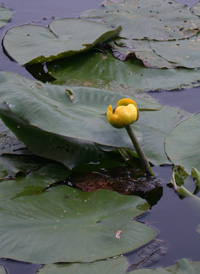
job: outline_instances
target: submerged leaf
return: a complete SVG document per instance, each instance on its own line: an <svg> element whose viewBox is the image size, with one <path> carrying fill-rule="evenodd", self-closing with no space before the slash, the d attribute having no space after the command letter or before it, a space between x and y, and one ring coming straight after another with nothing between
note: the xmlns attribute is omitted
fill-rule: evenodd
<svg viewBox="0 0 200 274"><path fill-rule="evenodd" d="M0 240L1 242L0 257L10 258L14 259L43 264L59 262L89 262L115 256L132 250L142 246L152 240L156 235L156 231L138 222L131 219L145 212L150 206L142 199L135 196L124 196L114 192L103 190L87 193L65 186L58 186L43 194L16 198L0 203L1 220L0 225ZM123 234L119 240L114 237L118 230L122 230Z"/></svg>
<svg viewBox="0 0 200 274"><path fill-rule="evenodd" d="M62 83L73 85L82 85L88 87L97 87L105 89L110 89L119 92L132 95L138 90L142 91L165 90L169 90L197 86L199 85L200 75L199 71L184 69L151 69L147 68L138 60L134 58L123 62L113 57L109 52L104 55L101 53L90 52L86 54L75 56L69 59L47 64L47 69L49 74Z"/></svg>
<svg viewBox="0 0 200 274"><path fill-rule="evenodd" d="M29 24L15 27L9 30L4 37L3 44L7 53L21 65L33 63L40 63L70 56L79 52L88 50L97 44L116 36L120 31L122 27L112 28L107 27L103 24L86 20L68 18L63 19L58 19L50 23L49 27L38 26Z"/></svg>

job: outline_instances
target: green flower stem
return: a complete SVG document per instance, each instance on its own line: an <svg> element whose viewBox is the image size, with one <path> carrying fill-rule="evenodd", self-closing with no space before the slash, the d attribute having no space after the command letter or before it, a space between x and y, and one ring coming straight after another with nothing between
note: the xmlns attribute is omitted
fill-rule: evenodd
<svg viewBox="0 0 200 274"><path fill-rule="evenodd" d="M146 157L144 152L139 143L136 136L135 135L130 125L129 125L125 127L128 134L133 144L135 149L142 164L144 168L148 175L154 176L154 174Z"/></svg>

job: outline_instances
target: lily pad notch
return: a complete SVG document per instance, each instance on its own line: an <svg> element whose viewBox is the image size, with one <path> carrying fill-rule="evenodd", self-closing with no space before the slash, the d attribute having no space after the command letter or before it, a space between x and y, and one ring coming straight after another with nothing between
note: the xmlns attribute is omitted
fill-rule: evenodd
<svg viewBox="0 0 200 274"><path fill-rule="evenodd" d="M48 27L30 24L18 26L8 30L3 40L3 45L8 55L18 62L19 64L24 65L38 63L47 62L68 57L81 52L87 51L97 45L113 38L117 36L121 30L120 25L116 28L108 27L104 24L82 19L66 18L64 19L57 19L50 23Z"/></svg>

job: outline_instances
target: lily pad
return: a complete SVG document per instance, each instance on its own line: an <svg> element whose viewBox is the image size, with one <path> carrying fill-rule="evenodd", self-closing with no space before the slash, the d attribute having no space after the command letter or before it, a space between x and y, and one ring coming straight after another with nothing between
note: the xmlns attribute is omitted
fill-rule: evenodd
<svg viewBox="0 0 200 274"><path fill-rule="evenodd" d="M7 274L7 273L3 266L0 265L0 274Z"/></svg>
<svg viewBox="0 0 200 274"><path fill-rule="evenodd" d="M49 74L59 81L57 83L65 83L69 85L76 85L78 84L90 87L91 86L105 89L109 89L126 94L134 95L135 91L140 90L142 91L167 90L198 86L199 84L200 76L199 71L184 69L150 69L145 67L140 61L135 58L123 62L115 58L108 51L106 54L91 52L86 54L74 57L69 59L47 64L47 70Z"/></svg>
<svg viewBox="0 0 200 274"><path fill-rule="evenodd" d="M190 173L193 167L200 170L200 152L199 154L200 141L199 137L200 133L200 129L199 125L200 121L200 114L197 114L182 122L175 127L171 132L166 140L165 148L167 154L170 159L175 165L179 165L183 167L188 174Z"/></svg>
<svg viewBox="0 0 200 274"><path fill-rule="evenodd" d="M123 61L130 58L130 56L131 56L135 55L137 58L141 60L146 67L155 68L167 68L169 69L178 67L179 65L174 62L170 62L165 59L161 56L156 54L153 50L151 46L151 41L145 40L136 40L120 39L116 39L113 41L109 42L110 47L111 45L112 51L114 56L120 60Z"/></svg>
<svg viewBox="0 0 200 274"><path fill-rule="evenodd" d="M134 271L128 272L131 274L169 274L190 274L188 273L194 274L198 274L200 271L200 262L193 262L187 259L183 259L179 261L175 264L175 265L163 268L149 269L139 269Z"/></svg>
<svg viewBox="0 0 200 274"><path fill-rule="evenodd" d="M85 273L90 274L97 274L101 273L114 274L124 274L128 267L125 257L117 257L119 258L97 262L86 264L49 264L45 266L41 269L39 271L40 274L66 274L64 273L72 274L76 273L85 274ZM163 268L158 268L150 269L152 268L144 269L139 269L131 271L127 273L134 274L190 274L188 273L198 274L200 267L200 262L193 262L187 259L182 259L174 265Z"/></svg>
<svg viewBox="0 0 200 274"><path fill-rule="evenodd" d="M107 122L105 113L109 104L115 105L119 99L124 98L124 96L113 92L98 89L81 87L72 87L44 84L27 79L11 73L1 72L0 90L2 103L0 108L1 118L17 137L25 143L30 150L35 154L61 162L70 168L80 163L84 160L90 161L95 159L95 154L101 154L95 143L113 147L132 147L132 144L124 130L119 130L114 128ZM154 103L143 100L137 99L138 108L145 110L159 110L162 106L158 103ZM135 131L140 135L140 131L136 123L134 126Z"/></svg>
<svg viewBox="0 0 200 274"><path fill-rule="evenodd" d="M3 44L7 53L21 65L33 63L39 63L71 56L80 52L88 50L97 44L116 36L120 31L122 27L112 28L107 27L103 24L86 20L67 18L64 19L57 19L50 23L49 27L38 26L29 24L15 27L9 30L4 37Z"/></svg>
<svg viewBox="0 0 200 274"><path fill-rule="evenodd" d="M199 57L200 53L200 35L198 34L199 35L193 37L189 39L185 39L177 41L157 42L151 41L151 46L154 52L166 60L170 62L174 62L180 66L190 68L199 68L200 66L200 61Z"/></svg>
<svg viewBox="0 0 200 274"><path fill-rule="evenodd" d="M28 173L33 170L38 169L41 163L39 163L31 158L26 156L24 156L18 155L20 156L12 155L2 155L4 156L0 156L0 180L15 178L16 174L20 173Z"/></svg>
<svg viewBox="0 0 200 274"><path fill-rule="evenodd" d="M49 187L53 184L57 182L64 181L70 175L70 171L65 167L57 163L51 163L53 164L48 164L35 171L30 172L28 175L21 176L19 177L15 180L8 180L0 182L0 202L5 201L9 199L23 196L32 195L37 195L42 193L45 189Z"/></svg>
<svg viewBox="0 0 200 274"><path fill-rule="evenodd" d="M97 274L101 273L112 274L122 274L126 271L128 267L128 263L125 257L121 256L116 258L107 260L100 261L92 263L87 263L61 264L49 264L45 265L42 269L39 270L39 273L42 274L72 274L76 273L77 274Z"/></svg>
<svg viewBox="0 0 200 274"><path fill-rule="evenodd" d="M192 115L185 111L178 108L165 106L160 111L156 112L145 112L139 117L138 123L143 133L143 138L141 142L141 146L142 146L149 161L156 165L167 164L171 164L166 154L164 145L167 137L170 133L173 128L182 121L186 119ZM169 157L172 162L174 161Z"/></svg>
<svg viewBox="0 0 200 274"><path fill-rule="evenodd" d="M18 155L25 154L31 154L27 149L24 144L17 139L8 128L4 125L2 121L0 119L0 155L7 154L20 154Z"/></svg>
<svg viewBox="0 0 200 274"><path fill-rule="evenodd" d="M134 39L165 40L181 39L193 36L199 32L200 28L200 22L198 17L191 13L190 9L185 5L174 1L156 0L148 1L150 0L140 0L136 1L128 0L124 0L124 2L116 3L109 0L103 2L103 4L101 8L97 10L92 10L84 12L81 17L105 23L106 25L115 27L121 25L122 30L119 36L123 38Z"/></svg>
<svg viewBox="0 0 200 274"><path fill-rule="evenodd" d="M0 28L7 24L8 22L11 18L13 14L13 12L9 9L2 7L0 7Z"/></svg>
<svg viewBox="0 0 200 274"><path fill-rule="evenodd" d="M195 3L195 4L191 9L192 13L198 16L200 16L200 2L199 2Z"/></svg>
<svg viewBox="0 0 200 274"><path fill-rule="evenodd" d="M61 262L89 262L115 256L135 249L151 241L156 235L156 231L138 222L131 219L145 212L150 206L142 199L135 196L125 196L111 191L103 190L92 192L85 192L65 186L58 186L40 195L22 197L11 199L5 202L0 202L1 221L0 226L0 239L1 243L0 256L8 258L42 264ZM120 239L116 238L116 234L120 229L122 232Z"/></svg>

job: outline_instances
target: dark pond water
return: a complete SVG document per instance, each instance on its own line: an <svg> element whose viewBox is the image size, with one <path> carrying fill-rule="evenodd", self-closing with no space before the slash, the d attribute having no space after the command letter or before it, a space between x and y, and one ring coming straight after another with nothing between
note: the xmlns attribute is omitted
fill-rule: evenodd
<svg viewBox="0 0 200 274"><path fill-rule="evenodd" d="M155 167L154 172L162 179L163 189L163 195L157 204L153 206L149 212L139 218L139 221L144 222L155 228L158 232L158 245L148 245L142 253L147 255L145 260L140 254L140 250L129 254L127 258L131 265L136 264L143 266L142 264L138 264L139 261L143 260L145 266L149 266L153 267L170 265L182 258L188 258L194 260L200 260L200 235L196 232L196 228L200 223L200 213L196 212L188 205L187 201L179 199L177 195L167 185L171 178L171 167ZM73 17L78 17L82 11L99 7L102 0L35 0L31 1L23 0L6 0L4 3L6 7L10 8L14 11L14 15L10 23L0 30L1 41L6 31L12 27L18 25L31 22L38 22L39 24L46 25L54 18ZM158 99L163 103L168 105L177 106L191 112L200 112L200 88L187 89L189 90L173 91L169 92L165 91L151 93L151 95ZM34 274L40 266L31 264L13 261L11 260L1 259L0 264L3 264L6 269L8 274ZM4 53L1 46L0 51L0 70L14 72L29 78L33 78L24 67L19 66L17 63L11 61ZM198 1L188 0L180 1L191 6ZM153 257L148 255L154 251Z"/></svg>

